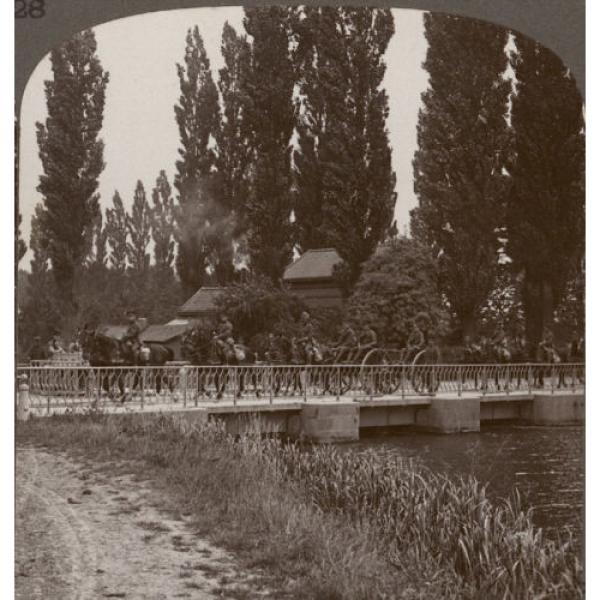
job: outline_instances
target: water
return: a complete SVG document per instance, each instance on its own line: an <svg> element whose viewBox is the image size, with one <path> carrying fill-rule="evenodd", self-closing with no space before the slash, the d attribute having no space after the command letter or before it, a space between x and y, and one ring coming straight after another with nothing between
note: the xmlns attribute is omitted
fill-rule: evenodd
<svg viewBox="0 0 600 600"><path fill-rule="evenodd" d="M371 449L382 455L413 459L436 471L457 476L474 475L480 482L487 483L490 496L504 499L517 487L521 495L524 508L532 507L535 524L543 528L550 535L556 534L567 527L581 540L583 532L584 476L584 430L582 426L562 427L500 426L483 426L480 433L453 435L430 435L406 432L366 437L352 446L358 450Z"/></svg>

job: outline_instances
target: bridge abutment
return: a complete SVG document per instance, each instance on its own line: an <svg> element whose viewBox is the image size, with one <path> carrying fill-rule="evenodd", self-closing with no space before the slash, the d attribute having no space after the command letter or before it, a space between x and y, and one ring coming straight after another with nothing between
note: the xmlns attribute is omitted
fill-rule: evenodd
<svg viewBox="0 0 600 600"><path fill-rule="evenodd" d="M533 398L532 417L532 423L536 425L550 425L575 424L584 422L585 418L585 394L564 393L546 394L538 394Z"/></svg>
<svg viewBox="0 0 600 600"><path fill-rule="evenodd" d="M290 419L288 432L291 436L299 439L318 443L345 442L355 441L359 439L360 407L358 403L350 402L337 402L328 404L307 403L302 405L299 415Z"/></svg>
<svg viewBox="0 0 600 600"><path fill-rule="evenodd" d="M420 429L431 432L440 433L480 432L480 398L440 398L432 397L430 405L420 409L416 412L415 425Z"/></svg>

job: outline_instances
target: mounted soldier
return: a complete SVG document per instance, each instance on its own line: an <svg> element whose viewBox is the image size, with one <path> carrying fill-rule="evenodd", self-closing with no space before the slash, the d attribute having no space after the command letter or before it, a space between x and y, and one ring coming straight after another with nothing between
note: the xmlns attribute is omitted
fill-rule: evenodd
<svg viewBox="0 0 600 600"><path fill-rule="evenodd" d="M402 359L403 362L411 362L416 356L420 352L426 348L426 336L419 326L417 319L416 317L412 322L412 328L406 343L406 347L403 354Z"/></svg>
<svg viewBox="0 0 600 600"><path fill-rule="evenodd" d="M224 358L225 362L231 362L235 357L235 343L233 333L233 325L225 314L221 314L217 328L212 340L214 342L219 354Z"/></svg>
<svg viewBox="0 0 600 600"><path fill-rule="evenodd" d="M332 349L335 353L334 362L338 363L339 362L350 361L356 354L359 349L359 340L357 334L348 322L345 322L342 326L340 338L334 345Z"/></svg>
<svg viewBox="0 0 600 600"><path fill-rule="evenodd" d="M359 358L364 356L371 350L378 346L378 340L377 335L375 331L369 324L365 322L361 328L361 332L359 340Z"/></svg>
<svg viewBox="0 0 600 600"><path fill-rule="evenodd" d="M135 363L137 354L141 346L140 335L141 331L135 312L129 310L127 314L128 325L125 333L122 338L120 343L124 356L125 360L131 364Z"/></svg>
<svg viewBox="0 0 600 600"><path fill-rule="evenodd" d="M301 315L300 324L300 337L298 341L304 351L305 362L308 364L315 362L321 362L322 358L320 349L315 337L315 328L308 312L304 311Z"/></svg>

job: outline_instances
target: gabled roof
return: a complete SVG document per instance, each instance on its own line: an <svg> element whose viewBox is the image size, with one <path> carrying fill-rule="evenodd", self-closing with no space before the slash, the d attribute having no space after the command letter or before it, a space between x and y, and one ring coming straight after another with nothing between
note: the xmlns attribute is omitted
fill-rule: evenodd
<svg viewBox="0 0 600 600"><path fill-rule="evenodd" d="M106 337L111 338L117 340L121 339L125 333L127 329L127 325L102 325L98 327L98 332Z"/></svg>
<svg viewBox="0 0 600 600"><path fill-rule="evenodd" d="M325 248L321 249L314 249L308 250L303 254L294 262L286 268L284 275L284 281L290 281L314 279L330 279L333 275L334 266L342 261L336 250L332 248Z"/></svg>
<svg viewBox="0 0 600 600"><path fill-rule="evenodd" d="M193 316L204 313L213 313L219 309L216 303L217 297L224 292L225 288L221 287L202 287L178 309L178 316Z"/></svg>
<svg viewBox="0 0 600 600"><path fill-rule="evenodd" d="M167 342L183 334L188 329L188 325L165 325L150 325L139 335L142 342L154 342L158 343Z"/></svg>

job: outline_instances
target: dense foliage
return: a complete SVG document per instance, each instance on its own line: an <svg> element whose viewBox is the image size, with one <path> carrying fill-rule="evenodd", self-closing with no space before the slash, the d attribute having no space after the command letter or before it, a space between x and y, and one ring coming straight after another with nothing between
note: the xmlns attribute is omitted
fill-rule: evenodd
<svg viewBox="0 0 600 600"><path fill-rule="evenodd" d="M291 139L294 127L294 110L293 95L295 76L290 47L290 20L297 9L283 6L245 7L244 29L252 38L248 73L243 81L243 92L247 98L247 106L243 117L246 121L252 158L251 167L250 188L245 208L248 251L252 269L276 282L282 277L284 269L291 262L293 245L291 221Z"/></svg>
<svg viewBox="0 0 600 600"><path fill-rule="evenodd" d="M431 248L433 256L438 257L441 289L449 302L463 335L474 333L478 313L494 284L499 248L499 232L504 223L504 208L508 187L508 179L503 172L507 157L509 136L506 115L510 83L502 77L508 65L505 50L508 32L494 25L460 17L434 13L424 15L425 35L429 44L424 67L429 72L429 86L423 97L423 107L420 111L417 132L419 146L414 159L415 188L419 204L411 213L413 235Z"/></svg>
<svg viewBox="0 0 600 600"><path fill-rule="evenodd" d="M382 241L392 221L395 199L395 176L391 167L391 152L386 125L389 110L387 91L381 86L386 67L383 57L395 29L391 10L362 7L305 7L305 17L298 25L297 70L301 96L297 118L298 148L294 155L297 191L294 204L298 244L303 251L313 248L334 246L348 265L350 281L355 282L362 263L370 257L378 243Z"/></svg>
<svg viewBox="0 0 600 600"><path fill-rule="evenodd" d="M348 312L352 319L359 322L366 322L376 330L381 345L403 347L410 332L412 320L420 313L427 314L432 325L434 337L444 333L446 324L438 290L436 265L426 248L407 238L400 238L390 242L378 250L364 265L359 279L348 301Z"/></svg>
<svg viewBox="0 0 600 600"><path fill-rule="evenodd" d="M71 316L77 309L77 298L74 293L74 284L85 260L87 231L99 211L97 190L98 178L104 167L103 156L103 143L99 136L102 124L108 74L103 69L96 52L96 38L90 29L77 34L50 52L53 78L44 83L48 114L45 123L37 123L37 138L43 171L37 188L43 199L43 209L38 213L40 233L45 238L53 276L63 301L63 310Z"/></svg>
<svg viewBox="0 0 600 600"><path fill-rule="evenodd" d="M230 318L238 337L243 337L244 341L257 349L264 346L266 335L270 332L282 332L288 335L293 332L301 314L305 307L301 301L285 289L274 284L267 278L255 278L245 283L238 283L228 287L220 297L218 304L226 315Z"/></svg>
<svg viewBox="0 0 600 600"><path fill-rule="evenodd" d="M535 343L541 339L544 328L552 324L554 312L565 292L568 283L582 274L582 261L584 252L585 168L585 137L582 99L570 72L556 55L530 39L517 35L515 39L516 52L512 54L511 61L517 80L515 92L511 95L514 138L514 158L509 167L512 183L507 214L508 236L508 252L513 260L515 269L523 275L523 300L528 338Z"/></svg>

